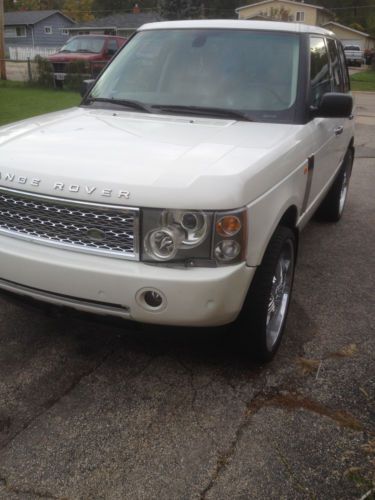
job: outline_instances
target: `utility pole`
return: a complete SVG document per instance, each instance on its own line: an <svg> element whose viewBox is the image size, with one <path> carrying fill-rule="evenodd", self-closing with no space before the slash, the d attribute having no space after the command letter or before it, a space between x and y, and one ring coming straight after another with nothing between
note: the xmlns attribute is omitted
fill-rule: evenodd
<svg viewBox="0 0 375 500"><path fill-rule="evenodd" d="M0 0L0 79L2 80L6 80L6 74L5 53L4 32L5 31L4 26L4 0Z"/></svg>

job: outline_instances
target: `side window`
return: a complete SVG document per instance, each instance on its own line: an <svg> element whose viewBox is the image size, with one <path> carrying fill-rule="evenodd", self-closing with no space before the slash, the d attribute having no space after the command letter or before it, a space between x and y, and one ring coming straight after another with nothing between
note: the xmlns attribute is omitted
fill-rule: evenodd
<svg viewBox="0 0 375 500"><path fill-rule="evenodd" d="M339 54L337 49L335 40L331 39L327 39L328 49L329 54L331 63L332 73L332 91L337 92L344 92L344 85L340 62L339 58Z"/></svg>
<svg viewBox="0 0 375 500"><path fill-rule="evenodd" d="M108 54L114 55L117 51L118 47L117 42L115 39L111 39L108 41L107 50Z"/></svg>
<svg viewBox="0 0 375 500"><path fill-rule="evenodd" d="M343 77L344 91L345 92L349 92L350 90L350 83L347 65L345 55L342 44L339 42L337 42L338 47L339 57L341 65L341 69Z"/></svg>
<svg viewBox="0 0 375 500"><path fill-rule="evenodd" d="M313 106L318 106L323 94L331 91L331 83L329 61L328 54L324 38L318 37L311 37L310 42L310 75L311 97L310 104Z"/></svg>

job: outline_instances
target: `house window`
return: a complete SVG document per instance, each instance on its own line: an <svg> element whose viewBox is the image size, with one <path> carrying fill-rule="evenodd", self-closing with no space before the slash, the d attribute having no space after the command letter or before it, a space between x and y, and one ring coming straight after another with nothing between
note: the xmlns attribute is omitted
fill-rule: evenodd
<svg viewBox="0 0 375 500"><path fill-rule="evenodd" d="M52 27L50 26L44 26L44 33L49 35L52 34Z"/></svg>
<svg viewBox="0 0 375 500"><path fill-rule="evenodd" d="M297 11L296 14L296 22L304 22L305 20L305 13L302 11Z"/></svg>
<svg viewBox="0 0 375 500"><path fill-rule="evenodd" d="M62 28L61 30L61 34L64 35L68 36L69 34L69 30L65 28Z"/></svg>
<svg viewBox="0 0 375 500"><path fill-rule="evenodd" d="M5 28L5 38L9 38L26 37L26 28L23 26L19 26L21 27L15 27Z"/></svg>

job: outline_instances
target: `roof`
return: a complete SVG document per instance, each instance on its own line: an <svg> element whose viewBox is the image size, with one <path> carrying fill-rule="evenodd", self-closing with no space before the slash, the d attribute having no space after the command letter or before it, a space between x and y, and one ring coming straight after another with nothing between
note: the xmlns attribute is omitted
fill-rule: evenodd
<svg viewBox="0 0 375 500"><path fill-rule="evenodd" d="M5 12L5 26L14 25L33 25L55 14L59 14L74 23L74 21L64 14L58 10L42 10L38 11L23 11Z"/></svg>
<svg viewBox="0 0 375 500"><path fill-rule="evenodd" d="M300 4L301 7L305 7L316 8L314 9L329 11L329 10L324 7L303 2L298 2L291 0L276 0L278 1L284 3L291 4L293 5ZM243 6L237 8L235 11L237 13L242 10L247 8L266 4L274 2L275 0L264 0L262 1Z"/></svg>
<svg viewBox="0 0 375 500"><path fill-rule="evenodd" d="M336 22L330 21L332 22L325 23L324 26L332 25L346 30L363 36L366 37L375 38L369 34L366 33L352 28L341 24Z"/></svg>
<svg viewBox="0 0 375 500"><path fill-rule="evenodd" d="M126 29L133 29L135 30L145 23L150 23L163 20L164 19L155 12L142 12L138 13L115 14L83 23L80 24L74 27L74 29L85 28L87 29L92 28L104 28L111 29L115 28Z"/></svg>
<svg viewBox="0 0 375 500"><path fill-rule="evenodd" d="M269 21L231 20L193 20L191 21L175 21L161 22L146 24L140 27L139 31L166 29L179 29L204 28L213 29L217 28L222 29L239 29L279 31L302 33L328 34L335 37L334 33L326 29L301 23Z"/></svg>

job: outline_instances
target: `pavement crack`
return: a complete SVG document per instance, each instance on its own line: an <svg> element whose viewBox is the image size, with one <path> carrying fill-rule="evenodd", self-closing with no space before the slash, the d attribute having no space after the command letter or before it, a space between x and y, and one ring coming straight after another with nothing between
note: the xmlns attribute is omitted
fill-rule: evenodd
<svg viewBox="0 0 375 500"><path fill-rule="evenodd" d="M313 500L316 498L309 492L308 488L303 485L299 480L293 469L292 465L290 463L287 458L281 451L277 445L275 445L276 454L280 462L282 463L286 470L288 475L289 475L290 481L293 487L298 490L302 493L309 496Z"/></svg>
<svg viewBox="0 0 375 500"><path fill-rule="evenodd" d="M208 493L213 487L216 481L222 472L226 467L234 455L236 451L239 442L242 436L245 429L249 423L249 415L246 407L245 409L243 417L239 424L237 428L233 439L227 449L219 453L216 465L208 485L204 488L200 494L200 500L205 500ZM262 393L259 393L253 398L255 399Z"/></svg>
<svg viewBox="0 0 375 500"><path fill-rule="evenodd" d="M246 428L250 423L252 417L263 408L268 407L277 407L289 411L303 410L311 412L317 415L329 418L341 427L348 428L355 431L364 431L364 425L350 413L339 410L334 410L318 402L309 399L300 394L283 392L279 389L266 392L262 390L257 393L251 401L247 403L243 418L236 430L234 438L227 449L219 453L215 469L208 484L200 494L200 500L204 500L211 489L222 472L226 467L235 453L239 442ZM296 487L306 493L306 489L301 484L296 484ZM284 465L287 465L284 460Z"/></svg>
<svg viewBox="0 0 375 500"><path fill-rule="evenodd" d="M54 500L61 500L61 497L54 496L50 492L46 491L41 491L31 488L26 489L18 488L14 486L11 486L6 478L0 476L0 485L3 485L7 492L19 495L27 495L27 496L31 495L37 498L43 499Z"/></svg>
<svg viewBox="0 0 375 500"><path fill-rule="evenodd" d="M0 447L0 450L5 448L14 440L20 435L24 432L40 417L47 412L61 400L71 392L72 392L77 385L85 378L89 376L100 368L106 361L114 352L114 348L112 348L104 355L101 358L94 366L86 370L76 377L64 391L55 398L51 398L43 405L43 409L37 413L31 418L23 424L21 428L2 443Z"/></svg>
<svg viewBox="0 0 375 500"><path fill-rule="evenodd" d="M252 400L252 402L248 404L248 412L250 416L256 413L261 409L265 407L276 407L284 409L288 411L293 411L301 409L311 412L317 415L329 418L341 427L348 428L357 431L364 431L364 425L358 419L348 412L341 410L334 410L318 402L309 399L300 394L292 393L285 393L278 392L265 395L260 395Z"/></svg>

